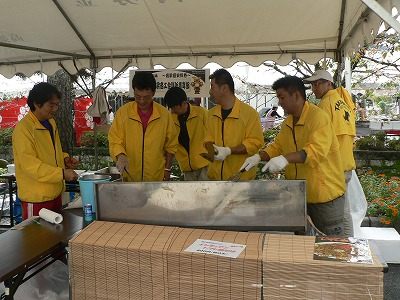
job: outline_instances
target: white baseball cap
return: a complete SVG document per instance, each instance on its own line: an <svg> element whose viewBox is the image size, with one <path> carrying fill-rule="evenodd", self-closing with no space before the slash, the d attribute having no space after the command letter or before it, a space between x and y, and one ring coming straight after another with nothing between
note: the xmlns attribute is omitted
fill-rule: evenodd
<svg viewBox="0 0 400 300"><path fill-rule="evenodd" d="M313 75L307 78L306 78L302 80L306 83L310 83L317 80L323 79L329 81L333 83L333 78L331 74L325 70L316 70Z"/></svg>

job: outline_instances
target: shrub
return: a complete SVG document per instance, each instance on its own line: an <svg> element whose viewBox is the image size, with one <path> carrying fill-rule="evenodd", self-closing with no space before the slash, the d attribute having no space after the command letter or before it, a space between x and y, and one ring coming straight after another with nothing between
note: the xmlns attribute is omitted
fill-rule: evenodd
<svg viewBox="0 0 400 300"><path fill-rule="evenodd" d="M12 136L14 128L5 128L0 131L0 145L12 145Z"/></svg>
<svg viewBox="0 0 400 300"><path fill-rule="evenodd" d="M389 150L400 151L400 139L392 139L387 142L387 147Z"/></svg>
<svg viewBox="0 0 400 300"><path fill-rule="evenodd" d="M383 139L381 134L377 134L375 135L369 135L357 140L356 143L356 149L363 150L385 150L385 140L383 136Z"/></svg>
<svg viewBox="0 0 400 300"><path fill-rule="evenodd" d="M385 132L379 132L381 133L372 134L359 139L356 142L356 149L361 150L368 150L389 151L400 151L400 139L395 137L388 137Z"/></svg>
<svg viewBox="0 0 400 300"><path fill-rule="evenodd" d="M82 146L91 147L93 147L95 143L94 131L84 131L80 137L79 141ZM98 147L107 147L109 146L108 137L107 133L101 132L97 132L97 143Z"/></svg>

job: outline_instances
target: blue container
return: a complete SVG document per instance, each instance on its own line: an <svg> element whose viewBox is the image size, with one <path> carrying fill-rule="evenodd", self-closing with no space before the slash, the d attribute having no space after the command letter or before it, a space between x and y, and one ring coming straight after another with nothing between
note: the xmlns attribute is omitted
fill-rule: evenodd
<svg viewBox="0 0 400 300"><path fill-rule="evenodd" d="M93 183L110 181L111 180L111 176L107 175L89 174L91 175L84 175L79 178L79 183L81 196L82 198L83 206L83 210L86 204L91 204L92 206L92 212L95 213L96 211L95 190L95 184Z"/></svg>

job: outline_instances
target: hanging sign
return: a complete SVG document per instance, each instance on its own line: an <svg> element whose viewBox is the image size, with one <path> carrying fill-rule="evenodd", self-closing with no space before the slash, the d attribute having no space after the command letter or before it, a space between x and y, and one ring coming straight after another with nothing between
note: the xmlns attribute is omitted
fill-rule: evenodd
<svg viewBox="0 0 400 300"><path fill-rule="evenodd" d="M192 98L209 97L210 84L209 77L210 69L187 69L183 70L169 69L161 69L159 70L134 70L130 71L129 92L129 96L134 98L134 92L132 88L131 84L133 77L136 72L152 72L156 80L156 87L155 98L163 98L168 89L172 87L177 86L183 89L186 93L187 97Z"/></svg>

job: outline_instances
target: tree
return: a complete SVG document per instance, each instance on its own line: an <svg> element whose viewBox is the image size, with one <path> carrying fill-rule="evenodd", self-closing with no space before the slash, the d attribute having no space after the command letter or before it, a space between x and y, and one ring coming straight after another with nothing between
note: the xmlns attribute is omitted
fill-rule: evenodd
<svg viewBox="0 0 400 300"><path fill-rule="evenodd" d="M398 54L400 42L399 35L388 30L384 30L376 36L372 44L365 43L363 48L360 49L351 59L351 67L353 75L353 86L365 82L376 82L380 80L382 87L398 87L400 82L399 80L400 66L400 57Z"/></svg>
<svg viewBox="0 0 400 300"><path fill-rule="evenodd" d="M48 76L48 82L56 86L61 93L62 98L60 99L59 106L58 110L54 118L56 121L60 136L63 151L68 153L72 156L73 152L73 148L76 144L75 138L76 134L73 125L73 112L74 108L73 106L72 83L71 78L64 70L59 70L52 76Z"/></svg>
<svg viewBox="0 0 400 300"><path fill-rule="evenodd" d="M400 36L392 29L388 28L383 30L377 35L372 43L365 42L363 46L350 58L350 64L352 75L352 88L365 88L365 93L356 97L354 100L363 102L370 101L377 99L378 104L382 111L392 115L396 112L395 105L399 105L400 92L396 92L400 86L400 57L399 53L400 47ZM285 76L294 75L302 78L310 76L315 70L322 69L327 69L333 76L336 86L345 85L343 72L344 66L340 65L332 59L321 60L313 65L306 62L300 59L296 58L286 66L281 66L274 62L269 61L262 63L266 67ZM388 89L392 91L392 94L386 95L390 97L384 98L374 94L377 89ZM258 88L262 94L264 89L241 79L245 85L252 87L252 94L257 93ZM309 92L309 97L312 102L316 100L313 94ZM373 84L373 88L369 87Z"/></svg>

